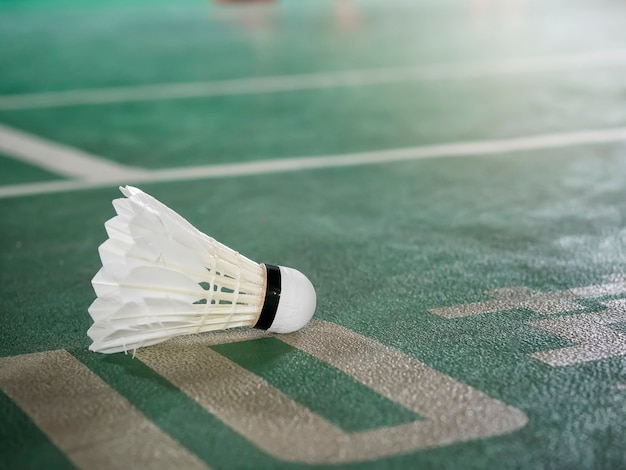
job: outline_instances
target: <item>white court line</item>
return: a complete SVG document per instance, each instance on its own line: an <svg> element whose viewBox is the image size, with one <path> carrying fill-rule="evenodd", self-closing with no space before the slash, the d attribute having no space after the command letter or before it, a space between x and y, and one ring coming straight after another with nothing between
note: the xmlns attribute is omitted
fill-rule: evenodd
<svg viewBox="0 0 626 470"><path fill-rule="evenodd" d="M202 97L286 92L290 91L386 84L415 81L451 79L466 79L492 76L574 70L589 68L609 67L626 65L626 49L582 54L512 59L493 62L465 63L446 63L420 66L341 71L282 76L275 76L215 81L144 85L110 88L89 89L0 96L0 110L11 110L144 101L180 99Z"/></svg>
<svg viewBox="0 0 626 470"><path fill-rule="evenodd" d="M80 150L47 140L37 136L0 124L0 152L12 157L66 177L83 179L92 182L117 180L129 178L142 174L142 170L127 167L103 158L89 154Z"/></svg>
<svg viewBox="0 0 626 470"><path fill-rule="evenodd" d="M65 350L50 351L0 358L0 389L10 397L78 469L101 470L128 469L157 470L174 468L200 470L210 470L201 460L164 432L128 401L79 361ZM42 463L38 468L50 468Z"/></svg>
<svg viewBox="0 0 626 470"><path fill-rule="evenodd" d="M315 169L356 166L449 157L463 157L558 148L619 142L626 142L626 127L598 130L583 130L575 132L529 136L516 138L467 142L347 154L266 160L251 162L209 165L155 170L145 170L127 178L95 181L67 181L25 184L0 187L0 198L60 192L110 186L116 184L180 181L209 178L217 178L243 176Z"/></svg>

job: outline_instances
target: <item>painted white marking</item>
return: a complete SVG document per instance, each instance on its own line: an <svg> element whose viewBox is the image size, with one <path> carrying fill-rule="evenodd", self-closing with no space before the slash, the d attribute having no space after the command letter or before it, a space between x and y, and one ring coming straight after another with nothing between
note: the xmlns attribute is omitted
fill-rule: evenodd
<svg viewBox="0 0 626 470"><path fill-rule="evenodd" d="M6 155L69 178L78 178L93 182L117 181L136 177L142 174L141 170L130 168L71 147L47 140L37 136L0 124L0 152Z"/></svg>
<svg viewBox="0 0 626 470"><path fill-rule="evenodd" d="M448 63L420 66L313 73L287 76L276 76L216 81L143 85L124 87L76 90L0 96L0 110L10 110L85 105L92 105L127 102L180 99L217 96L287 92L291 91L399 83L404 82L449 79L460 80L492 76L577 70L588 68L610 67L626 65L626 50L612 50L584 54L512 59L495 62L469 63Z"/></svg>
<svg viewBox="0 0 626 470"><path fill-rule="evenodd" d="M378 151L322 156L304 157L261 161L245 163L190 167L162 170L155 170L152 175L158 177L162 173L163 179L172 180L214 177L235 176L312 169L364 165L458 156L470 156L572 146L576 145L605 143L626 140L626 127L611 129L582 131L567 133L542 135L505 139L422 146Z"/></svg>
<svg viewBox="0 0 626 470"><path fill-rule="evenodd" d="M207 466L151 422L130 403L85 366L64 350L51 351L0 358L0 387L77 467L83 469L152 469L175 468L206 470ZM35 452L25 446L22 451Z"/></svg>
<svg viewBox="0 0 626 470"><path fill-rule="evenodd" d="M565 133L531 136L507 139L466 142L357 153L321 156L289 158L251 162L200 166L153 170L137 170L125 168L116 179L111 174L107 178L101 177L88 181L67 181L23 184L0 187L0 198L70 191L105 187L117 184L133 184L158 182L185 181L197 179L232 177L329 168L357 166L449 157L463 157L567 147L581 145L592 145L626 141L626 127L600 130L587 130Z"/></svg>
<svg viewBox="0 0 626 470"><path fill-rule="evenodd" d="M622 276L606 276L609 283L575 288L561 291L545 292L534 291L525 287L518 287L499 289L487 293L493 300L471 303L429 310L434 314L446 318L459 318L481 314L492 313L521 308L546 315L578 310L585 308L575 301L581 299L626 294L626 279Z"/></svg>
<svg viewBox="0 0 626 470"><path fill-rule="evenodd" d="M301 332L275 337L335 367L362 384L425 418L402 424L357 432L345 432L316 413L296 402L266 381L212 350L207 346L244 339L246 333L228 331L175 338L159 345L137 350L139 359L180 389L202 406L266 452L279 459L314 464L330 464L366 461L471 440L506 434L522 428L528 421L523 412L454 379L400 352L333 323L314 321ZM250 338L257 338L259 333L250 333Z"/></svg>
<svg viewBox="0 0 626 470"><path fill-rule="evenodd" d="M620 322L626 322L626 298L602 303L609 308L602 312L566 316L552 319L530 322L529 325L575 342L574 346L534 353L529 356L555 367L571 365L626 355L626 334L611 329L608 325Z"/></svg>

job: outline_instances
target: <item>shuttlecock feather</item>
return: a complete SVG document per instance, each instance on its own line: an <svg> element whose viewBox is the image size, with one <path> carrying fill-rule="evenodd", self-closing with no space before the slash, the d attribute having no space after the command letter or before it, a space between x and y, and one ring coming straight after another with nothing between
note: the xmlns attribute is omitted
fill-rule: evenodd
<svg viewBox="0 0 626 470"><path fill-rule="evenodd" d="M106 353L132 350L164 341L175 336L244 326L261 328L280 333L295 331L305 325L313 315L316 303L315 291L309 280L301 273L291 268L256 263L198 230L181 216L149 195L134 187L119 188L126 197L112 201L117 215L105 223L108 239L99 248L102 267L92 281L97 297L88 310L94 322L88 332L92 340L91 350Z"/></svg>

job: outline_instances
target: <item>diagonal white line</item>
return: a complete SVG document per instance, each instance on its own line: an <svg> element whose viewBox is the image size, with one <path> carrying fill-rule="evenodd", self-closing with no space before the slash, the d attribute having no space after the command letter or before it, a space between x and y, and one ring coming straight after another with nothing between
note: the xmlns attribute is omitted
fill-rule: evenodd
<svg viewBox="0 0 626 470"><path fill-rule="evenodd" d="M101 181L116 181L136 177L143 173L141 170L125 166L49 140L0 124L0 152L6 155L69 178L78 178L94 182Z"/></svg>
<svg viewBox="0 0 626 470"><path fill-rule="evenodd" d="M465 63L446 63L420 66L326 72L285 76L275 76L200 82L143 85L123 87L75 90L0 96L0 110L9 110L102 104L128 102L178 99L216 96L287 92L291 91L387 84L416 81L451 79L467 79L494 76L576 70L590 68L626 66L626 50L611 50L584 54L512 59L495 62Z"/></svg>
<svg viewBox="0 0 626 470"><path fill-rule="evenodd" d="M338 167L356 166L449 157L468 157L480 155L506 154L512 152L538 150L585 145L593 145L620 142L626 142L626 127L598 130L584 130L575 132L529 136L509 139L490 140L426 146L349 154L291 158L250 162L140 171L119 179L88 181L67 181L25 184L0 187L0 198L88 189L119 184L178 181L211 178L221 178Z"/></svg>
<svg viewBox="0 0 626 470"><path fill-rule="evenodd" d="M156 469L173 468L203 470L210 470L200 459L168 435L99 377L65 350L50 351L0 358L0 389L17 405L78 469L104 470L137 468L142 469ZM12 426L4 417L2 425ZM40 468L50 468L43 464Z"/></svg>

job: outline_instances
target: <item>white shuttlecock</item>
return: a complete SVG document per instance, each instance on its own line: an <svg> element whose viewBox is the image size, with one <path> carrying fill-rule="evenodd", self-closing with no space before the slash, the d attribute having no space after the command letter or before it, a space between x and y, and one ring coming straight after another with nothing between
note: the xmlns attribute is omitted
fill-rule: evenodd
<svg viewBox="0 0 626 470"><path fill-rule="evenodd" d="M87 333L93 341L90 350L107 353L132 350L161 342L176 336L237 327L248 326L279 333L289 333L301 328L312 318L316 305L315 290L306 276L292 268L256 263L201 232L174 211L137 188L127 186L120 189L126 197L112 201L118 215L104 223L109 239L98 248L103 266L92 280L97 297L88 310L94 322Z"/></svg>

